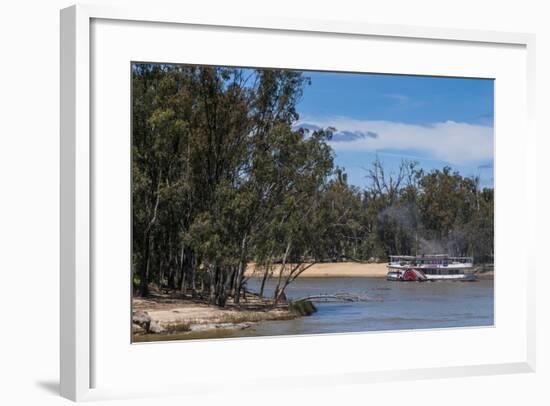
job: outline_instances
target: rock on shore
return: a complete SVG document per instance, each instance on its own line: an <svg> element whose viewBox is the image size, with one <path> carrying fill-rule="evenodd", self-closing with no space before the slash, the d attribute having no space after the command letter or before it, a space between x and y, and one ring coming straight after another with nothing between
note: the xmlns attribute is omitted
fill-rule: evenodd
<svg viewBox="0 0 550 406"><path fill-rule="evenodd" d="M165 330L157 321L152 319L148 312L141 310L137 311L133 312L133 319L132 317L133 326L137 326L131 330L133 330L134 334L139 334L140 329L147 333L154 333L156 334L164 332Z"/></svg>

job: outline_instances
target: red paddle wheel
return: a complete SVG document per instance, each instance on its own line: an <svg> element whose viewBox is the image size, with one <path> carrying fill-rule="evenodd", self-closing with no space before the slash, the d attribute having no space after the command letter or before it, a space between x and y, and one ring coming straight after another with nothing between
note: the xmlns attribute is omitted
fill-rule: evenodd
<svg viewBox="0 0 550 406"><path fill-rule="evenodd" d="M408 270L405 270L402 277L403 281L417 281L418 279L417 275L415 271L411 269L406 269Z"/></svg>

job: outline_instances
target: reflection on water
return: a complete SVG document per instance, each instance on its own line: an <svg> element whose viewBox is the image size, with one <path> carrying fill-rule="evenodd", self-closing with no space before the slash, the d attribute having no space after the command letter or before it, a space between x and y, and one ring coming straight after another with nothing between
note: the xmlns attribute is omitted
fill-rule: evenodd
<svg viewBox="0 0 550 406"><path fill-rule="evenodd" d="M262 322L242 330L220 330L162 337L156 336L155 341L164 340L263 336L373 331L474 326L490 326L494 324L494 298L493 279L474 282L459 282L445 281L418 283L390 282L380 278L298 278L287 289L287 298L294 299L320 294L347 293L370 299L366 302L324 303L316 303L318 311L311 316L291 320ZM259 291L260 280L252 279L248 283L248 290ZM275 284L273 281L267 285L266 294L272 294Z"/></svg>

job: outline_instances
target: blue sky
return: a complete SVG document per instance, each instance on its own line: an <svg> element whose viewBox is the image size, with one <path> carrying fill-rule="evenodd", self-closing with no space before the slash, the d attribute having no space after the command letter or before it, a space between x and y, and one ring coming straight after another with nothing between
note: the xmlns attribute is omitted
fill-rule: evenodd
<svg viewBox="0 0 550 406"><path fill-rule="evenodd" d="M494 142L493 129L493 80L347 73L304 72L311 80L311 85L305 87L303 97L297 108L301 116L297 126L312 129L331 126L337 129L331 144L336 153L335 164L345 168L351 183L362 187L366 185L365 170L377 156L389 170L396 171L402 159L417 161L424 170L440 169L446 165L466 176L480 175L481 186L493 187Z"/></svg>

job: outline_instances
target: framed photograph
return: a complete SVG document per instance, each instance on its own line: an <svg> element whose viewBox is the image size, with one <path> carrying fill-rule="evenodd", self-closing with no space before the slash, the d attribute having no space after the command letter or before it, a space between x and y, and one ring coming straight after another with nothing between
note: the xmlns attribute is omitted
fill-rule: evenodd
<svg viewBox="0 0 550 406"><path fill-rule="evenodd" d="M533 35L320 21L264 19L231 21L222 17L194 18L179 10L160 15L153 10L74 6L61 11L61 388L63 396L75 400L168 394L195 394L208 389L240 386L304 385L532 371L535 366L533 225L536 220L533 115ZM250 368L256 361L270 368Z"/></svg>

